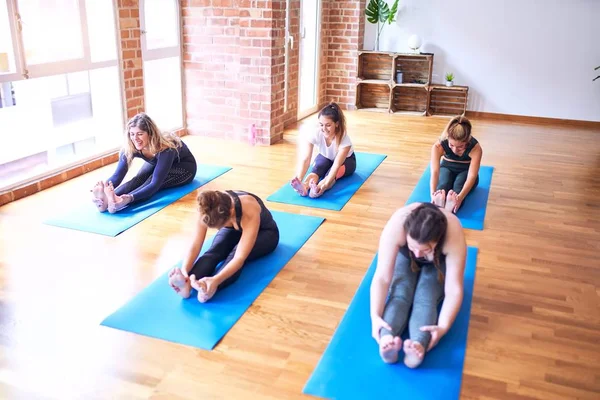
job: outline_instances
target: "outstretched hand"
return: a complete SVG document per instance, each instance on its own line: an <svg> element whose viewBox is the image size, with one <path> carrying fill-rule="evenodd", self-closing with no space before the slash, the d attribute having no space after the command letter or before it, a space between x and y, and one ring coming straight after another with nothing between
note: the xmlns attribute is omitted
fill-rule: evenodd
<svg viewBox="0 0 600 400"><path fill-rule="evenodd" d="M419 330L426 332L424 331L430 332L431 336L431 338L427 351L430 351L439 341L446 333L447 331L443 328L439 326L435 325L432 325L428 326L422 326Z"/></svg>
<svg viewBox="0 0 600 400"><path fill-rule="evenodd" d="M372 327L372 336L376 341L378 344L380 340L380 331L383 327L384 328L391 331L392 329L388 323L384 321L381 317L377 316L373 316L371 317Z"/></svg>

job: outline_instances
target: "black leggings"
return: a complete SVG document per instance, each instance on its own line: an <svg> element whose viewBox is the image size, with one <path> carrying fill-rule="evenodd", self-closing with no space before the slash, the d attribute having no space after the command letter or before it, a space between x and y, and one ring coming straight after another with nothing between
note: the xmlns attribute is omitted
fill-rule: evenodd
<svg viewBox="0 0 600 400"><path fill-rule="evenodd" d="M212 244L208 250L197 260L191 270L189 271L188 276L195 275L196 280L209 276L213 276L225 267L233 258L242 234L243 233L232 228L221 228L215 236ZM250 261L262 257L274 251L279 242L279 231L276 225L267 229L259 230L254 247L253 247L245 261ZM242 268L241 268L219 285L219 288L224 288L237 280L241 274ZM217 271L217 266L221 261L225 261L224 262Z"/></svg>
<svg viewBox="0 0 600 400"><path fill-rule="evenodd" d="M180 162L182 163L175 164L169 171L159 190L183 185L192 181L195 176L197 167L195 163L189 162ZM115 194L119 196L125 194L129 194L135 190L143 188L151 183L155 166L149 163L144 163L137 174L132 179L127 182L122 184L115 189ZM147 198L141 198L135 197L134 203L145 200Z"/></svg>
<svg viewBox="0 0 600 400"><path fill-rule="evenodd" d="M470 163L454 163L443 160L440 167L439 180L436 190L444 190L447 194L451 189L458 194L461 192L467 179ZM479 177L476 180L471 190L472 191L478 185Z"/></svg>
<svg viewBox="0 0 600 400"><path fill-rule="evenodd" d="M320 154L318 154L314 161L314 165L311 171L319 176L319 179L323 179L329 171L333 165L334 161L327 158ZM339 177L334 177L335 179L339 179L353 174L356 169L356 157L354 152L351 156L347 157L342 165L346 168L343 176Z"/></svg>

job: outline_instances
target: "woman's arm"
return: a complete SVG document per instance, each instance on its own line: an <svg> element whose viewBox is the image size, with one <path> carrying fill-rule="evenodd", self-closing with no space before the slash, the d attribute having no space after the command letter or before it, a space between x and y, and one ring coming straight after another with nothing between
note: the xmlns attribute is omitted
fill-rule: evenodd
<svg viewBox="0 0 600 400"><path fill-rule="evenodd" d="M370 288L370 313L372 318L382 316L385 304L393 274L396 258L402 243L402 238L404 234L403 223L406 213L400 210L395 212L387 223L382 232L379 243L377 267Z"/></svg>
<svg viewBox="0 0 600 400"><path fill-rule="evenodd" d="M177 156L177 149L169 148L160 152L156 155L157 159L157 163L154 169L150 183L135 190L129 194L133 196L133 201L138 202L148 199L154 195L160 189L173 165L174 161Z"/></svg>
<svg viewBox="0 0 600 400"><path fill-rule="evenodd" d="M233 259L214 276L219 285L238 271L244 264L248 256L254 247L260 226L260 215L261 207L254 198L250 203L243 204L243 214L240 228L242 228L242 235L239 242Z"/></svg>
<svg viewBox="0 0 600 400"><path fill-rule="evenodd" d="M441 145L438 140L431 148L430 167L431 176L430 179L430 193L433 194L436 190L439 181L440 165L440 159L443 154L443 149Z"/></svg>
<svg viewBox="0 0 600 400"><path fill-rule="evenodd" d="M450 329L460 309L462 303L464 291L464 274L467 249L463 231L456 217L452 217L457 221L449 222L449 227L447 237L446 249L447 253L446 258L446 270L444 290L445 294L437 325L441 328L444 334Z"/></svg>
<svg viewBox="0 0 600 400"><path fill-rule="evenodd" d="M471 150L470 156L471 160L466 181L460 193L458 193L459 201L461 201L465 198L472 188L477 178L479 172L482 155L482 149L479 143Z"/></svg>
<svg viewBox="0 0 600 400"><path fill-rule="evenodd" d="M119 186L123 180L127 173L129 165L128 166L127 158L124 152L120 152L119 159L117 167L113 175L105 182L112 182L115 188Z"/></svg>
<svg viewBox="0 0 600 400"><path fill-rule="evenodd" d="M336 178L338 170L345 161L351 149L351 146L347 146L339 149L333 164L324 180L326 182L323 184L327 185L331 184Z"/></svg>
<svg viewBox="0 0 600 400"><path fill-rule="evenodd" d="M298 155L296 172L296 176L298 180L302 181L309 167L310 163L311 156L313 151L313 144L311 143L303 137L298 137L298 146L297 151Z"/></svg>
<svg viewBox="0 0 600 400"><path fill-rule="evenodd" d="M185 276L187 276L192 268L200 252L204 242L208 228L207 227L202 220L200 215L198 218L194 237L192 243L185 256L183 260L181 269Z"/></svg>

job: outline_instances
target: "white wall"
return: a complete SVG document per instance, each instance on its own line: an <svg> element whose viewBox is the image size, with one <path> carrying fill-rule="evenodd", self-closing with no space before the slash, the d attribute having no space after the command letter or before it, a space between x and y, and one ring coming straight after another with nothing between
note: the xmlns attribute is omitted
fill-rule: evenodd
<svg viewBox="0 0 600 400"><path fill-rule="evenodd" d="M396 23L385 26L381 35L379 49L383 51L408 52L407 39L412 33L420 35L423 43L420 51L434 53L433 83L443 83L445 71L455 73L455 85L469 85L469 110L508 114L593 121L600 121L600 79L591 82L600 72L593 69L600 64L600 0L401 0ZM373 49L377 27L367 21L365 28L365 49ZM391 5L394 0L386 0Z"/></svg>

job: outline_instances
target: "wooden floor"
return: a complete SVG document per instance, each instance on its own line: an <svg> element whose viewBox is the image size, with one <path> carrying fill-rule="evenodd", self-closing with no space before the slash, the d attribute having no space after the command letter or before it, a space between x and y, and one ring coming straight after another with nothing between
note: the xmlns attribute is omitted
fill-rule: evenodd
<svg viewBox="0 0 600 400"><path fill-rule="evenodd" d="M271 209L327 217L326 221L281 272L213 351L209 352L100 326L99 322L172 266L183 254L189 240L196 211L192 193L115 238L42 225L43 218L67 208L70 203L88 202L91 184L112 174L112 165L0 208L0 398L15 399L222 399L303 399L302 389L331 338L376 251L380 232L393 211L404 204L427 164L430 147L448 120L356 112L348 114L350 135L358 151L386 153L388 157L340 213L269 203ZM468 244L480 248L461 395L462 399L600 399L600 130L553 125L505 123L491 120L473 120L474 133L484 149L483 164L495 166L484 231L466 231ZM294 174L296 130L290 130L278 146L252 148L245 144L190 136L184 139L201 162L231 165L234 169L208 185L212 189L246 189L266 198ZM317 120L313 116L298 129L310 128Z"/></svg>

